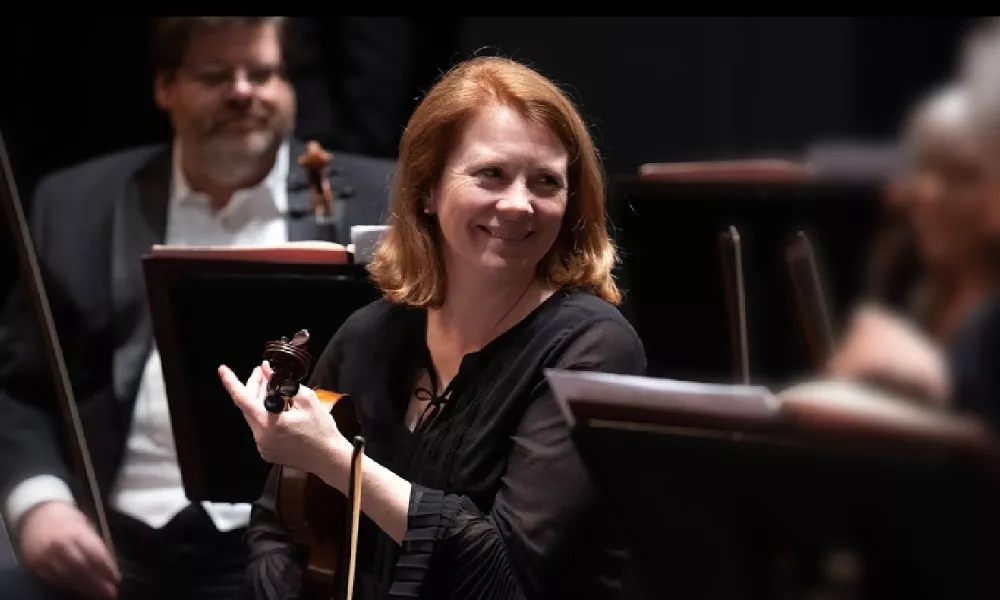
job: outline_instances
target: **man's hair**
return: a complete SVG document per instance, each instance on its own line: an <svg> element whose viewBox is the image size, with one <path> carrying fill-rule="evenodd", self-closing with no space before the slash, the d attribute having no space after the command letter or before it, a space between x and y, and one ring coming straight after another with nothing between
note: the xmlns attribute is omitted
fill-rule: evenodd
<svg viewBox="0 0 1000 600"><path fill-rule="evenodd" d="M257 26L272 24L277 28L282 50L282 58L286 71L290 68L290 62L294 60L296 53L289 42L293 37L289 32L292 21L286 17L236 16L221 17L189 16L177 17L156 17L153 22L151 41L151 54L153 71L159 73L173 74L182 64L192 37L199 33L223 29L237 25Z"/></svg>

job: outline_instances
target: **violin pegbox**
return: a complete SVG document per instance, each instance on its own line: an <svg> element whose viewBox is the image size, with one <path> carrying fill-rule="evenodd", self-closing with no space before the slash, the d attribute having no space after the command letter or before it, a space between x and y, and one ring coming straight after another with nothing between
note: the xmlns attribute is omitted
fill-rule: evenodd
<svg viewBox="0 0 1000 600"><path fill-rule="evenodd" d="M284 336L278 340L268 343L264 352L264 359L268 361L272 370L272 375L267 384L267 394L264 400L265 409L274 414L278 414L290 407L290 401L298 391L301 381L309 371L311 366L311 357L306 348L309 340L309 332L304 329L296 333L291 340Z"/></svg>

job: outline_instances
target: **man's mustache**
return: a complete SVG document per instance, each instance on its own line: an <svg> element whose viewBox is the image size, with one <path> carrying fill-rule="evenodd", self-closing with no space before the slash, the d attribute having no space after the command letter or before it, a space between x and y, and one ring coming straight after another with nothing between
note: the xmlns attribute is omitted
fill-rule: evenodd
<svg viewBox="0 0 1000 600"><path fill-rule="evenodd" d="M212 118L208 123L207 131L212 132L218 132L228 125L237 122L247 121L248 120L257 126L263 126L267 125L271 117L270 111L249 107L245 109L228 110Z"/></svg>

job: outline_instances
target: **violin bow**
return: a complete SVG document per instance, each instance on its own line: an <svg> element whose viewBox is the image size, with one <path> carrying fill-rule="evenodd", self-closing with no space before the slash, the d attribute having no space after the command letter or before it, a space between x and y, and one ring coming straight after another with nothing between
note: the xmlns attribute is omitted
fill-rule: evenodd
<svg viewBox="0 0 1000 600"><path fill-rule="evenodd" d="M4 140L0 132L0 178L0 200L11 228L12 238L17 246L23 276L28 285L42 331L42 335L62 415L71 440L70 448L77 476L83 476L90 497L82 503L84 512L92 512L91 517L96 524L109 551L114 555L114 549L102 500L100 494L63 353L58 338L55 325L30 232L17 189Z"/></svg>
<svg viewBox="0 0 1000 600"><path fill-rule="evenodd" d="M723 267L723 275L729 320L733 368L736 381L745 385L750 385L749 345L741 238L738 229L731 224L728 229L720 235L720 249Z"/></svg>
<svg viewBox="0 0 1000 600"><path fill-rule="evenodd" d="M801 323L812 355L815 368L823 369L835 350L835 340L832 323L829 313L826 291L819 270L813 246L807 234L800 230L793 241L786 249L786 260Z"/></svg>
<svg viewBox="0 0 1000 600"><path fill-rule="evenodd" d="M353 447L348 495L348 503L350 507L347 517L347 527L349 548L347 555L347 568L345 572L344 592L341 597L345 600L352 600L355 586L355 577L357 558L358 529L360 520L363 480L363 463L365 440L360 436L355 436L353 440Z"/></svg>

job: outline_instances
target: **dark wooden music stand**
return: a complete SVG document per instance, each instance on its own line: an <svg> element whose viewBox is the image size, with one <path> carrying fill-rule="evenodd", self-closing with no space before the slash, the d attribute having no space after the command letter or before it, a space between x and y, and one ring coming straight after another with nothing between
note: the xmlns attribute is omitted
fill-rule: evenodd
<svg viewBox="0 0 1000 600"><path fill-rule="evenodd" d="M732 359L723 278L718 258L718 234L731 225L739 229L743 251L750 336L749 347L755 381L776 385L815 370L811 354L800 333L793 293L786 271L783 253L791 235L804 230L824 252L832 292L830 311L836 313L845 312L863 290L869 252L882 212L882 186L878 182L819 177L810 166L795 161L757 160L643 165L640 173L614 177L609 210L623 259L621 277L628 292L623 309L643 339L651 375L722 382L731 381Z"/></svg>
<svg viewBox="0 0 1000 600"><path fill-rule="evenodd" d="M698 161L671 163L647 163L640 166L639 173L644 180L651 181L678 182L703 182L707 181L741 183L755 182L766 183L791 182L804 182L813 178L813 171L806 163L781 158L762 158L713 161Z"/></svg>
<svg viewBox="0 0 1000 600"><path fill-rule="evenodd" d="M216 371L221 363L229 366L244 379L263 359L263 351L267 343L305 328L310 331L309 351L315 363L333 335L351 313L380 296L362 265L293 261L228 260L151 254L144 257L143 263L156 342L160 354L178 456L187 497L192 501L249 502L260 496L270 466L261 459L247 424L222 386Z"/></svg>
<svg viewBox="0 0 1000 600"><path fill-rule="evenodd" d="M976 423L949 418L918 407L893 405L887 411L813 395L772 397L756 388L733 387L730 399L720 385L715 396L682 393L676 384L651 379L565 371L549 371L546 376L566 417L583 460L615 510L637 566L654 597L748 599L804 598L821 590L841 598L996 598L1000 582L993 575L1000 545L1000 523L995 506L999 498L992 441Z"/></svg>
<svg viewBox="0 0 1000 600"><path fill-rule="evenodd" d="M743 265L742 241L738 229L732 225L720 235L720 256L723 266L724 283L730 328L730 340L733 358L733 379L735 383L750 384L751 365L749 353L749 333L745 292L745 279Z"/></svg>
<svg viewBox="0 0 1000 600"><path fill-rule="evenodd" d="M821 271L813 244L805 232L799 231L786 250L786 262L795 297L797 311L800 317L801 327L811 353L816 370L822 372L834 354L836 339L833 322L828 304L828 294L824 276Z"/></svg>

